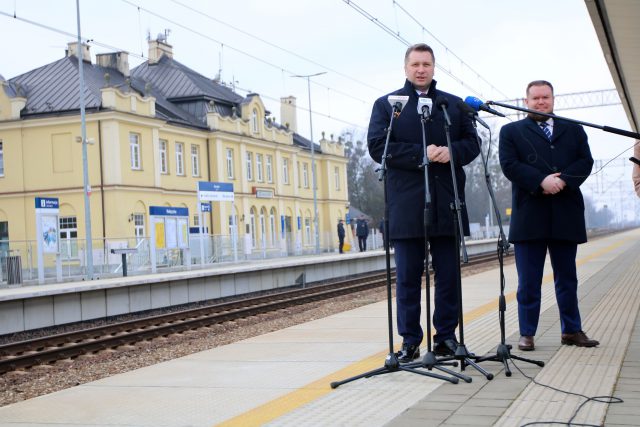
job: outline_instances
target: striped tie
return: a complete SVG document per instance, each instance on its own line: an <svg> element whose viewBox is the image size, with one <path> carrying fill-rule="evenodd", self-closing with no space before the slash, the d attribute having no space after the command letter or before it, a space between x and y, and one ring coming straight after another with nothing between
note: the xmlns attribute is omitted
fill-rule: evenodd
<svg viewBox="0 0 640 427"><path fill-rule="evenodd" d="M548 127L550 125L546 122L540 122L539 125L541 128L543 132L549 141L551 141L551 137L552 137L551 133Z"/></svg>

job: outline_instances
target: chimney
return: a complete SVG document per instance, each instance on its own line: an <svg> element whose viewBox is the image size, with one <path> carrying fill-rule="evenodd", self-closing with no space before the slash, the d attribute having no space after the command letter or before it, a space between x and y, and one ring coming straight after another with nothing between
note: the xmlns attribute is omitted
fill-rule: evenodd
<svg viewBox="0 0 640 427"><path fill-rule="evenodd" d="M288 124L288 129L294 132L297 132L297 122L296 101L296 97L292 96L281 98L281 123L284 125Z"/></svg>
<svg viewBox="0 0 640 427"><path fill-rule="evenodd" d="M158 62L164 54L170 58L173 58L172 46L167 43L163 35L159 35L158 40L149 40L149 45L148 60L149 64L154 64Z"/></svg>
<svg viewBox="0 0 640 427"><path fill-rule="evenodd" d="M66 57L77 57L78 46L78 42L69 42L66 51ZM85 62L91 63L91 58L89 49L89 45L82 43L81 46L82 60Z"/></svg>
<svg viewBox="0 0 640 427"><path fill-rule="evenodd" d="M116 69L118 71L126 77L130 77L130 73L128 59L128 52L117 52L113 53L97 54L96 57L96 61L97 65L106 68Z"/></svg>

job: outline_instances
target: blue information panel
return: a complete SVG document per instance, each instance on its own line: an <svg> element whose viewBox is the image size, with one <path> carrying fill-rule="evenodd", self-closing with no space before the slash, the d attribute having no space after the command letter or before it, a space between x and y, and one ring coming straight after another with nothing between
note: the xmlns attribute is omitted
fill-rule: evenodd
<svg viewBox="0 0 640 427"><path fill-rule="evenodd" d="M200 204L201 212L211 212L212 208L211 209L211 204L208 202L205 203L201 202Z"/></svg>
<svg viewBox="0 0 640 427"><path fill-rule="evenodd" d="M188 208L178 207L166 207L152 206L148 209L150 209L150 215L163 216L182 216L180 217L188 216Z"/></svg>
<svg viewBox="0 0 640 427"><path fill-rule="evenodd" d="M36 197L35 200L35 208L38 209L59 209L59 200L58 198L54 198Z"/></svg>

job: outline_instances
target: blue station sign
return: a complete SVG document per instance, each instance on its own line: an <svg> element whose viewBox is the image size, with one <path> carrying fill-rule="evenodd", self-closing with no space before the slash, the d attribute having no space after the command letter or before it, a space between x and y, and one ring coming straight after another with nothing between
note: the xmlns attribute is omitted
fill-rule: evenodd
<svg viewBox="0 0 640 427"><path fill-rule="evenodd" d="M35 200L35 208L38 209L59 209L59 200L58 198L54 198L36 197Z"/></svg>
<svg viewBox="0 0 640 427"><path fill-rule="evenodd" d="M161 216L178 216L183 217L188 216L188 208L180 207L168 207L154 206L150 206L149 211L150 215Z"/></svg>

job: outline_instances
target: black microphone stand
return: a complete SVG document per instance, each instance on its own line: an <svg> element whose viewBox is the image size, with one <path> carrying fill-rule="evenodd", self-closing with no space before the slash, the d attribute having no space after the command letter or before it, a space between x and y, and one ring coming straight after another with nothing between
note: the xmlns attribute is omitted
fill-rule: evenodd
<svg viewBox="0 0 640 427"><path fill-rule="evenodd" d="M461 207L461 202L458 191L453 152L451 145L450 129L451 123L447 110L447 101L445 97L438 105L443 111L445 122L444 126L449 156L454 194L454 202L450 203L450 208L453 214L454 225L453 223L456 257L458 264L455 270L456 276L457 294L458 302L458 318L459 343L454 355L449 357L460 361L462 371L467 365L473 367L482 374L489 380L493 379L493 374L486 371L478 365L472 359L472 355L467 351L464 340L464 326L462 298L461 270L460 261L460 250L462 244L463 254L463 261L468 263L468 258L464 241L464 230L462 222Z"/></svg>
<svg viewBox="0 0 640 427"><path fill-rule="evenodd" d="M458 383L458 379L444 376L436 373L420 371L409 366L400 364L397 355L394 351L392 308L391 272L390 253L389 212L387 186L387 159L392 157L387 154L394 118L399 115L402 109L402 104L398 102L392 106L392 111L386 137L384 149L381 161L381 167L377 170L378 174L378 179L383 182L384 206L384 231L388 234L384 240L386 264L387 318L388 316L388 333L389 353L385 359L384 366L346 379L329 383L332 389L334 389L346 383L363 378L368 378L374 376L400 371L406 371L447 381L454 383Z"/></svg>
<svg viewBox="0 0 640 427"><path fill-rule="evenodd" d="M625 130L604 125L599 125L569 118L541 112L521 107L514 106L494 101L487 101L486 105L495 105L506 108L528 113L533 113L533 114L554 119L567 121L572 123L586 126L599 129L609 133L612 133L636 139L640 139L640 133Z"/></svg>
<svg viewBox="0 0 640 427"><path fill-rule="evenodd" d="M429 186L429 179L428 172L429 160L427 154L427 148L425 127L425 123L430 120L429 115L428 106L424 106L428 110L421 113L421 119L423 150L423 160L420 166L424 170L425 193L425 201L423 217L424 237L424 249L425 259L424 264L425 284L426 304L425 304L427 332L427 352L420 362L412 362L403 366L413 368L425 368L431 371L434 367L435 368L461 379L468 383L472 382L472 378L443 367L440 365L458 366L458 362L440 359L439 361L432 349L432 332L431 309L429 262L429 236L428 227L430 220L431 196Z"/></svg>
<svg viewBox="0 0 640 427"><path fill-rule="evenodd" d="M499 229L499 236L497 246L497 251L499 264L500 280L499 312L500 342L496 349L496 353L474 358L477 364L486 361L494 361L503 363L506 376L510 377L512 374L508 364L508 359L514 359L544 367L545 362L529 359L511 354L512 346L505 343L505 323L506 301L504 293L505 287L504 262L504 256L510 246L505 236L499 211L491 183L490 173L487 167L487 160L481 146L481 141L477 131L477 127L475 119L475 112L469 112L475 132L476 141L480 150L486 184Z"/></svg>

